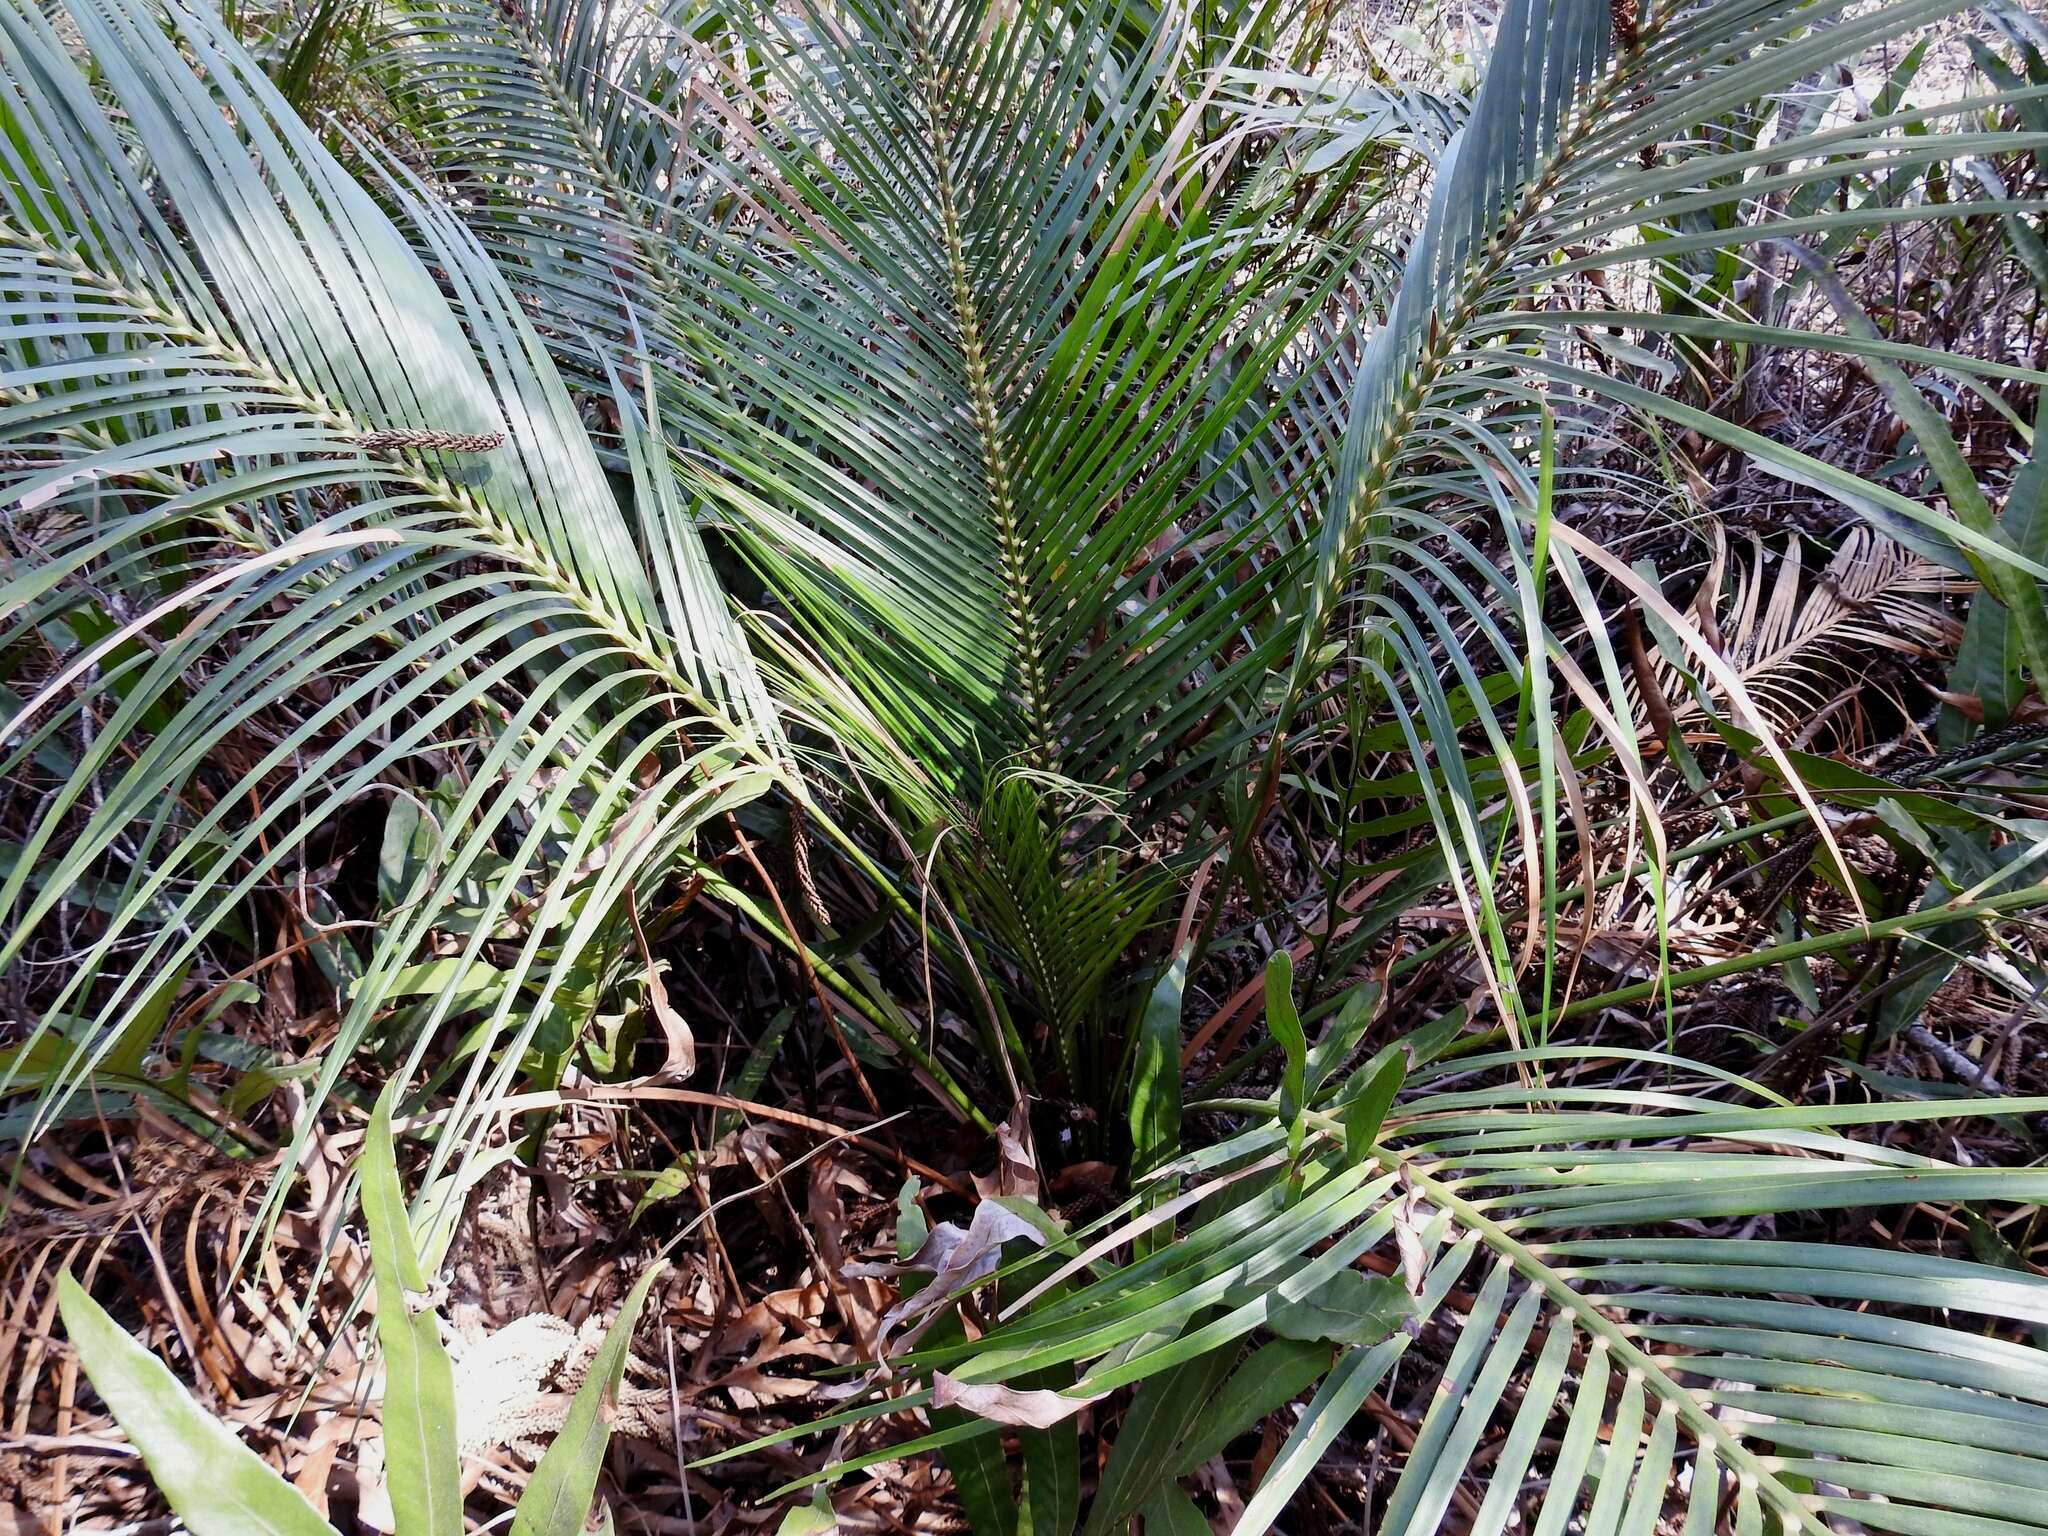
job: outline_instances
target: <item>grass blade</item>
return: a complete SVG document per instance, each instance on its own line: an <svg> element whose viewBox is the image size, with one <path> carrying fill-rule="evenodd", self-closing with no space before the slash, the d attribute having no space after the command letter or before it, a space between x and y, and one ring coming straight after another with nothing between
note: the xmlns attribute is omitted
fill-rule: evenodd
<svg viewBox="0 0 2048 1536"><path fill-rule="evenodd" d="M361 1199L370 1236L377 1307L376 1332L385 1359L386 1385L383 1418L392 1507L402 1536L462 1536L463 1520L452 1368L439 1337L439 1320L428 1298L429 1285L417 1257L396 1169L390 1109L394 1088L388 1085L375 1106L361 1158Z"/></svg>
<svg viewBox="0 0 2048 1536"><path fill-rule="evenodd" d="M654 1280L665 1270L665 1262L650 1265L626 1297L573 1402L561 1432L540 1461L517 1508L511 1529L512 1536L581 1536L611 1433L611 1410L623 1378L633 1332Z"/></svg>

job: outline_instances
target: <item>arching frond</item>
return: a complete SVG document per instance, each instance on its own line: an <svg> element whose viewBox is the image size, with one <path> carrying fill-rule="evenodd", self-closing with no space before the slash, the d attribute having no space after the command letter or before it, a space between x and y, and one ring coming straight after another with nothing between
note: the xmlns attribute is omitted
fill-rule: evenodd
<svg viewBox="0 0 2048 1536"><path fill-rule="evenodd" d="M10 552L0 649L11 659L3 770L37 785L36 815L0 889L10 920L0 960L21 963L81 881L113 893L102 923L47 997L40 1030L66 1049L16 1052L8 1077L36 1062L45 1122L103 1061L138 1002L218 939L325 946L344 1018L321 1079L330 1084L395 997L425 997L401 1046L417 1061L441 1021L479 1008L488 1022L463 1070L469 1090L508 1078L544 1021L574 1011L572 967L615 964L619 904L687 858L697 827L783 775L779 727L648 426L631 433L641 515L629 525L541 340L473 239L442 210L399 183L385 190L411 223L404 231L346 174L210 13L112 0L83 0L69 12L94 66L89 78L35 8L0 10L0 105L9 125L0 227ZM368 937L304 894L303 873L336 817L372 796L413 804L421 827L393 909ZM433 941L444 961L427 981L412 966Z"/></svg>
<svg viewBox="0 0 2048 1536"><path fill-rule="evenodd" d="M1968 567L2031 635L2043 568L1999 531L1989 492L1976 486L1931 406L1910 423L1948 495L1949 513L1812 456L1654 383L1677 368L1655 350L1669 338L1760 348L1810 347L1869 360L1898 410L1911 413L1912 386L1893 364L2036 382L2035 373L1893 342L1833 301L1831 327L1791 331L1777 310L1751 315L1727 292L1703 305L1688 262L1788 271L1787 281L1829 294L1827 264L1854 243L1955 209L1898 185L1897 173L2039 142L1972 117L1980 102L1915 108L1893 98L1859 120L1790 112L1740 135L1717 130L1721 117L1957 9L1945 0L1909 0L1862 9L1772 1L1615 7L1589 0L1519 0L1504 7L1484 79L1462 128L1447 146L1389 306L1366 333L1343 389L1298 397L1324 407L1317 436L1342 450L1306 463L1296 494L1317 500L1316 565L1288 605L1296 636L1283 728L1314 734L1295 706L1336 685L1394 713L1419 755L1458 729L1455 695L1475 698L1488 675L1512 683L1516 732L1483 711L1470 727L1478 763L1512 764L1525 868L1537 868L1558 829L1553 702L1586 711L1628 780L1648 837L1659 836L1632 724L1626 666L1609 634L1616 610L1632 602L1652 611L1708 690L1774 755L1773 714L1693 623L1569 520L1570 489L1595 502L1614 481L1607 424L1634 413L1687 429ZM1451 760L1431 809L1464 907L1484 941L1501 1009L1518 1013L1492 873L1507 806L1485 804L1468 769ZM1282 734L1268 755L1268 783L1276 782L1292 743ZM1693 295L1656 311L1658 291ZM1822 188L1857 188L1827 203ZM2010 211L1990 198L1973 211Z"/></svg>
<svg viewBox="0 0 2048 1536"><path fill-rule="evenodd" d="M1231 1530L1257 1536L1281 1516L1327 1440L1372 1392L1425 1409L1377 1528L1401 1536L1441 1530L1457 1497L1472 1529L1598 1530L1741 1529L2020 1532L2039 1528L2048 1370L2038 1349L2013 1335L2048 1319L2048 1283L2036 1276L1891 1246L1851 1247L1770 1237L1774 1217L1921 1202L2036 1203L2048 1190L2038 1170L1955 1167L1856 1141L1849 1131L1955 1105L1804 1107L1772 1099L1735 1079L1650 1053L1561 1048L1422 1066L1369 1146L1345 1128L1380 1063L1361 1069L1322 1111L1306 1110L1308 1150L1290 1167L1285 1119L1182 1160L1187 1195L1156 1212L1192 1211L1175 1241L1125 1265L1106 1262L1132 1232L1109 1221L1074 1235L986 1337L914 1356L916 1366L970 1386L1073 1373L1062 1393L1077 1409L1119 1385L1142 1383L1124 1433L1152 1424L1146 1394L1184 1395L1197 1379L1220 1385L1257 1329L1295 1340L1321 1384ZM1090 1530L1106 1529L1174 1475L1181 1447L1201 1441L1199 1405L1187 1404L1184 1443L1170 1433L1106 1475ZM1552 1085L1458 1088L1532 1066L1561 1074ZM998 1427L984 1418L930 1438L952 1444ZM1986 1102L1988 1113L2039 1113L2042 1100ZM1757 1236L1707 1235L1737 1217ZM875 1403L868 1413L915 1406L915 1396Z"/></svg>

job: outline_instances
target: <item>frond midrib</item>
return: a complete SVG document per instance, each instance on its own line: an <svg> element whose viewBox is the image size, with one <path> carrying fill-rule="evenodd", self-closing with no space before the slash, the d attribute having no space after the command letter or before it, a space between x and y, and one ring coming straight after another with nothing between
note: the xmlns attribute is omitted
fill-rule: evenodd
<svg viewBox="0 0 2048 1536"><path fill-rule="evenodd" d="M663 647L652 645L590 592L556 559L467 488L454 483L402 449L379 450L428 499L441 504L479 532L511 562L552 586L586 619L655 673L666 687L709 720L728 728L723 713L683 676ZM169 306L156 295L134 289L123 280L98 271L73 253L0 217L0 241L67 269L75 281L95 288L162 327L165 333L207 350L297 406L305 415L342 437L361 437L378 429L279 370L229 336Z"/></svg>
<svg viewBox="0 0 2048 1536"><path fill-rule="evenodd" d="M920 97L933 159L943 247L951 286L950 300L959 334L988 508L995 525L999 573L1024 713L1026 758L1034 769L1057 774L1062 764L1044 666L1044 644L1030 580L1030 564L1017 513L1014 475L987 364L979 311L967 270L951 132L946 123L938 60L932 55L922 3L907 7Z"/></svg>
<svg viewBox="0 0 2048 1536"><path fill-rule="evenodd" d="M1646 26L1634 48L1618 55L1594 94L1544 158L1536 177L1524 181L1521 195L1484 250L1468 260L1452 308L1431 310L1420 351L1389 416L1387 429L1370 449L1355 490L1351 491L1343 513L1344 532L1337 569L1340 574L1351 565L1376 514L1380 491L1401 459L1407 435L1428 396L1459 356L1461 338L1486 300L1496 278L1512 260L1522 227L1534 218L1584 144L1603 125L1625 85L1628 61L1639 58L1654 37L1655 22Z"/></svg>

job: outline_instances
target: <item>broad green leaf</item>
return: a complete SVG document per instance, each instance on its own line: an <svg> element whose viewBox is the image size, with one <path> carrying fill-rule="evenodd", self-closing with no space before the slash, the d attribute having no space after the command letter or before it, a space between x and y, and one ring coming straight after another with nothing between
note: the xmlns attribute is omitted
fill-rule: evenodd
<svg viewBox="0 0 2048 1536"><path fill-rule="evenodd" d="M384 1361L386 1386L382 1412L389 1486L393 1510L403 1536L461 1536L463 1524L453 1371L442 1343L428 1279L421 1269L397 1173L391 1115L396 1079L379 1095L368 1127L360 1162L361 1199L370 1238L377 1307L375 1330Z"/></svg>
<svg viewBox="0 0 2048 1536"><path fill-rule="evenodd" d="M1133 1151L1132 1177L1141 1178L1179 1153L1182 1094L1180 1072L1182 1004L1186 978L1186 954L1177 954L1152 989L1141 1019L1131 1079L1130 1123Z"/></svg>
<svg viewBox="0 0 2048 1536"><path fill-rule="evenodd" d="M164 1364L115 1323L66 1271L57 1278L58 1305L65 1332L93 1386L143 1458L167 1503L194 1536L334 1536L334 1532L298 1491L239 1440L233 1431L196 1405Z"/></svg>
<svg viewBox="0 0 2048 1536"><path fill-rule="evenodd" d="M1315 1101L1331 1078L1342 1066L1370 1025L1382 990L1378 983L1368 983L1353 988L1345 997L1335 1016L1309 1054L1305 1068L1305 1094L1310 1101Z"/></svg>
<svg viewBox="0 0 2048 1536"><path fill-rule="evenodd" d="M1341 1106L1340 1116L1344 1134L1345 1159L1353 1164L1363 1161L1370 1153L1386 1115L1403 1082L1407 1068L1406 1051L1398 1044L1390 1048L1385 1058L1357 1095Z"/></svg>
<svg viewBox="0 0 2048 1536"><path fill-rule="evenodd" d="M148 1052L157 1044L187 973L180 969L168 975L147 995L142 1004L121 1028L115 1046L102 1063L105 1070L129 1077L142 1077Z"/></svg>
<svg viewBox="0 0 2048 1536"><path fill-rule="evenodd" d="M1986 729L2000 729L2018 708L2025 691L2017 626L2012 615L1987 588L1972 598L1963 639L1947 684L1950 691L1982 700ZM2037 412L2032 450L2026 463L2013 476L1998 523L2003 535L2020 553L2039 563L2048 563L2048 444L2041 432L2048 424L2048 405Z"/></svg>
<svg viewBox="0 0 2048 1536"><path fill-rule="evenodd" d="M1144 1536L1212 1536L1210 1524L1187 1494L1174 1485L1167 1485L1157 1491L1139 1512Z"/></svg>
<svg viewBox="0 0 2048 1536"><path fill-rule="evenodd" d="M380 900L389 907L408 900L429 851L418 836L422 823L421 807L411 794L393 794L388 805L379 852L378 891Z"/></svg>
<svg viewBox="0 0 2048 1536"><path fill-rule="evenodd" d="M1267 1327L1282 1339L1357 1346L1373 1345L1389 1337L1414 1311L1414 1303L1398 1276L1368 1275L1349 1268L1332 1276L1300 1301L1280 1300L1267 1312Z"/></svg>
<svg viewBox="0 0 2048 1536"><path fill-rule="evenodd" d="M533 1473L517 1507L511 1527L512 1536L582 1536L611 1434L618 1392L623 1381L633 1333L653 1283L667 1267L664 1260L650 1264L626 1296L575 1397L562 1428Z"/></svg>
<svg viewBox="0 0 2048 1536"><path fill-rule="evenodd" d="M836 1512L830 1502L825 1489L820 1487L810 1502L788 1509L777 1528L777 1536L827 1536L839 1529Z"/></svg>
<svg viewBox="0 0 2048 1536"><path fill-rule="evenodd" d="M1016 1536L1075 1536L1080 1510L1082 1461L1078 1415L1070 1413L1044 1428L1024 1427L1017 1430L1021 1459ZM999 1284L999 1297L1029 1295L1058 1269L1059 1257L1050 1251ZM1074 1373L1070 1367L1057 1367L1019 1381L1021 1388L1055 1392L1073 1385ZM1033 1298L1027 1315L1056 1306L1069 1294L1070 1286L1064 1281L1053 1284Z"/></svg>
<svg viewBox="0 0 2048 1536"><path fill-rule="evenodd" d="M94 1072L131 1080L143 1079L149 1052L156 1046L188 973L182 968L163 978L116 1028L110 1044L93 1068ZM82 1052L77 1040L67 1038L82 1021L48 1017L25 1044L0 1050L0 1084L24 1090L67 1069Z"/></svg>
<svg viewBox="0 0 2048 1536"><path fill-rule="evenodd" d="M1240 1351L1235 1341L1147 1377L1139 1386L1116 1432L1113 1446L1099 1483L1086 1528L1087 1536L1105 1536L1130 1517L1173 1473L1174 1450L1193 1434L1203 1415L1214 1407L1214 1396L1229 1376Z"/></svg>
<svg viewBox="0 0 2048 1536"><path fill-rule="evenodd" d="M984 1434L947 1443L940 1454L953 1479L956 1497L975 1536L1018 1536L1018 1495L998 1434ZM963 1428L975 1422L973 1416L958 1408L936 1408L928 1416L935 1432Z"/></svg>
<svg viewBox="0 0 2048 1536"><path fill-rule="evenodd" d="M1258 1428L1266 1418L1312 1386L1332 1365L1335 1357L1330 1347L1320 1342L1282 1339L1255 1347L1219 1390L1202 1400L1193 1422L1174 1447L1167 1472L1174 1477L1185 1476L1215 1455L1220 1454L1231 1441Z"/></svg>
<svg viewBox="0 0 2048 1536"><path fill-rule="evenodd" d="M1081 1492L1081 1459L1078 1418L1070 1417L1045 1429L1021 1429L1019 1436L1022 1458L1019 1517L1016 1524L1017 1536L1074 1536L1079 1515Z"/></svg>
<svg viewBox="0 0 2048 1536"><path fill-rule="evenodd" d="M929 1236L929 1225L917 1201L923 1183L916 1174L906 1176L897 1196L896 1247L899 1260L907 1260L915 1254ZM906 1281L924 1277L913 1275L904 1277Z"/></svg>

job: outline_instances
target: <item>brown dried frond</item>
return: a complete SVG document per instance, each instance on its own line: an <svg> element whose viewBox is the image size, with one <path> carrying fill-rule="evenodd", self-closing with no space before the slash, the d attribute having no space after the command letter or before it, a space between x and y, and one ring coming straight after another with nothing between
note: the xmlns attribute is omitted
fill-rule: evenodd
<svg viewBox="0 0 2048 1536"><path fill-rule="evenodd" d="M1795 536L1777 553L1752 533L1750 560L1730 562L1719 552L1695 607L1718 623L1723 655L1772 729L1789 736L1810 728L1876 652L1912 657L1948 654L1960 636L1958 622L1938 605L1939 596L1967 587L1967 580L1865 527L1850 530L1824 572L1815 580L1804 569L1802 541ZM1657 673L1679 729L1703 725L1707 711L1667 657L1658 656ZM1722 569L1732 570L1732 584L1724 599L1720 586ZM1637 720L1646 719L1641 700L1635 700ZM1723 536L1717 523L1713 531L1717 546Z"/></svg>

